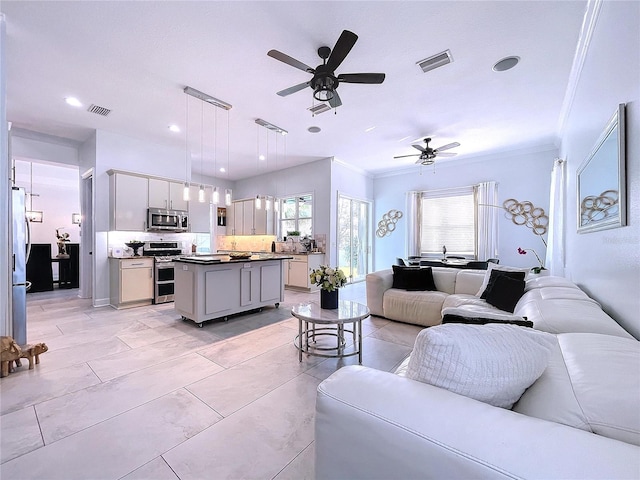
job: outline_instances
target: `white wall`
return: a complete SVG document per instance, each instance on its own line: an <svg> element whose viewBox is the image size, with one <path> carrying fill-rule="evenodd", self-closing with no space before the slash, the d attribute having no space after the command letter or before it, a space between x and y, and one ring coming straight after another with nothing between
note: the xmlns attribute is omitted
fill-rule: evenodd
<svg viewBox="0 0 640 480"><path fill-rule="evenodd" d="M498 155L453 161L436 161L435 168L416 166L394 175L376 177L373 182L376 201L374 211L374 226L381 219L383 214L392 209L401 210L405 215L407 211L406 192L413 190L421 191L474 185L486 181L498 181L498 192L499 206L506 199L513 198L519 201L530 201L537 207L543 208L548 215L549 207L550 173L557 151L554 147L548 146L533 152L511 152ZM538 265L533 255L518 255L517 247L534 249L544 259L546 249L541 239L525 226L515 225L505 214L501 214L499 222L499 257L501 264L516 266L531 267ZM394 263L397 257L406 257L406 237L407 219L404 215L397 224L394 232L389 236L382 238L375 237L374 250L374 270L388 269Z"/></svg>
<svg viewBox="0 0 640 480"><path fill-rule="evenodd" d="M577 86L561 143L561 156L567 160L568 172L566 239L567 250L566 274L591 296L600 302L605 310L636 337L640 338L640 183L640 58L638 51L640 36L640 1L625 2L603 2ZM604 127L619 103L627 103L627 186L628 218L626 227L577 235L576 204L576 171L594 146Z"/></svg>

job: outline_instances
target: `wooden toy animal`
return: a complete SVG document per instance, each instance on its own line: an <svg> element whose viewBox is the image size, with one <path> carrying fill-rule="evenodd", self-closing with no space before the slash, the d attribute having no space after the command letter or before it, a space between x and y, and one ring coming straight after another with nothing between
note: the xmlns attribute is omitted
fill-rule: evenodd
<svg viewBox="0 0 640 480"><path fill-rule="evenodd" d="M39 343L34 345L28 344L20 347L22 351L19 358L15 360L16 366L21 366L20 358L27 358L29 362L29 369L34 369L34 357L35 359L35 364L40 364L39 355L48 351L48 346L44 343Z"/></svg>
<svg viewBox="0 0 640 480"><path fill-rule="evenodd" d="M0 377L8 376L10 368L12 371L12 363L17 360L19 361L22 351L21 349L11 336L1 336L0 339Z"/></svg>

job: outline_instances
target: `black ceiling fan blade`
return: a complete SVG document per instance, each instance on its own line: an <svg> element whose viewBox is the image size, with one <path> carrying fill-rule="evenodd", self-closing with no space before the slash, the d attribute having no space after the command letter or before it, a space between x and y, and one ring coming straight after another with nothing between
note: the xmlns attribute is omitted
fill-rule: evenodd
<svg viewBox="0 0 640 480"><path fill-rule="evenodd" d="M457 155L457 153L449 152L441 152L437 151L435 152L438 157L452 157Z"/></svg>
<svg viewBox="0 0 640 480"><path fill-rule="evenodd" d="M420 154L412 154L410 155L396 156L392 158L396 159L405 158L409 157L420 156Z"/></svg>
<svg viewBox="0 0 640 480"><path fill-rule="evenodd" d="M294 67L309 73L313 73L316 71L307 65L283 53L276 50L271 50L266 54L269 56L287 64Z"/></svg>
<svg viewBox="0 0 640 480"><path fill-rule="evenodd" d="M354 33L347 30L344 30L341 34L332 51L328 59L327 64L329 70L333 72L340 65L356 43L358 36Z"/></svg>
<svg viewBox="0 0 640 480"><path fill-rule="evenodd" d="M435 150L439 152L460 146L460 143L456 142L452 142L454 143L447 144L443 146L436 149Z"/></svg>
<svg viewBox="0 0 640 480"><path fill-rule="evenodd" d="M342 103L337 91L333 90L333 96L328 102L332 108L336 108L342 105Z"/></svg>
<svg viewBox="0 0 640 480"><path fill-rule="evenodd" d="M277 92L277 95L284 97L299 91L309 86L311 82L306 82L299 84Z"/></svg>
<svg viewBox="0 0 640 480"><path fill-rule="evenodd" d="M417 144L413 144L412 147L413 147L421 151L421 152L425 152L427 150L422 146Z"/></svg>
<svg viewBox="0 0 640 480"><path fill-rule="evenodd" d="M357 73L355 74L342 74L337 77L340 82L350 83L373 84L381 84L385 79L385 73Z"/></svg>

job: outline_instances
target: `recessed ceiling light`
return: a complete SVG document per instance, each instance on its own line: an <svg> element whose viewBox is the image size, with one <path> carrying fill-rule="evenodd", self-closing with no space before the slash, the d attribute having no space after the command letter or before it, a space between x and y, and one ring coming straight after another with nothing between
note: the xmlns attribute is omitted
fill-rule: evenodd
<svg viewBox="0 0 640 480"><path fill-rule="evenodd" d="M223 167L222 167L218 170L222 173L226 172L226 169Z"/></svg>
<svg viewBox="0 0 640 480"><path fill-rule="evenodd" d="M307 129L309 133L319 133L321 130L321 128L317 126L312 126Z"/></svg>
<svg viewBox="0 0 640 480"><path fill-rule="evenodd" d="M263 161L265 160L265 156L263 155L259 155L259 160Z"/></svg>
<svg viewBox="0 0 640 480"><path fill-rule="evenodd" d="M493 70L497 72L505 71L510 69L516 66L520 62L520 57L516 56L511 56L504 58L499 61L493 66Z"/></svg>
<svg viewBox="0 0 640 480"><path fill-rule="evenodd" d="M170 125L168 127L171 132L175 132L176 133L180 132L180 128L176 125L172 125L174 124Z"/></svg>
<svg viewBox="0 0 640 480"><path fill-rule="evenodd" d="M375 129L376 127L374 126L372 126L370 127L366 129L365 128L365 132L369 132Z"/></svg>
<svg viewBox="0 0 640 480"><path fill-rule="evenodd" d="M73 97L66 97L65 100L65 102L69 105L76 107L80 107L83 105L82 104L77 98Z"/></svg>

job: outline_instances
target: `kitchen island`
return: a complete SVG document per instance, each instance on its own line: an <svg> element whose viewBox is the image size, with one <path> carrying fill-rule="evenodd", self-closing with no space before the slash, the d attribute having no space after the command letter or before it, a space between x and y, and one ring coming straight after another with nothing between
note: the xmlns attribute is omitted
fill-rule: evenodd
<svg viewBox="0 0 640 480"><path fill-rule="evenodd" d="M267 305L279 306L280 302L284 301L284 277L283 264L290 256L274 254L264 254L252 255L247 258L232 258L227 255L219 255L215 255L183 257L175 260L175 309L183 318L192 320L201 327L205 321L220 318L226 318L231 315L261 308Z"/></svg>

